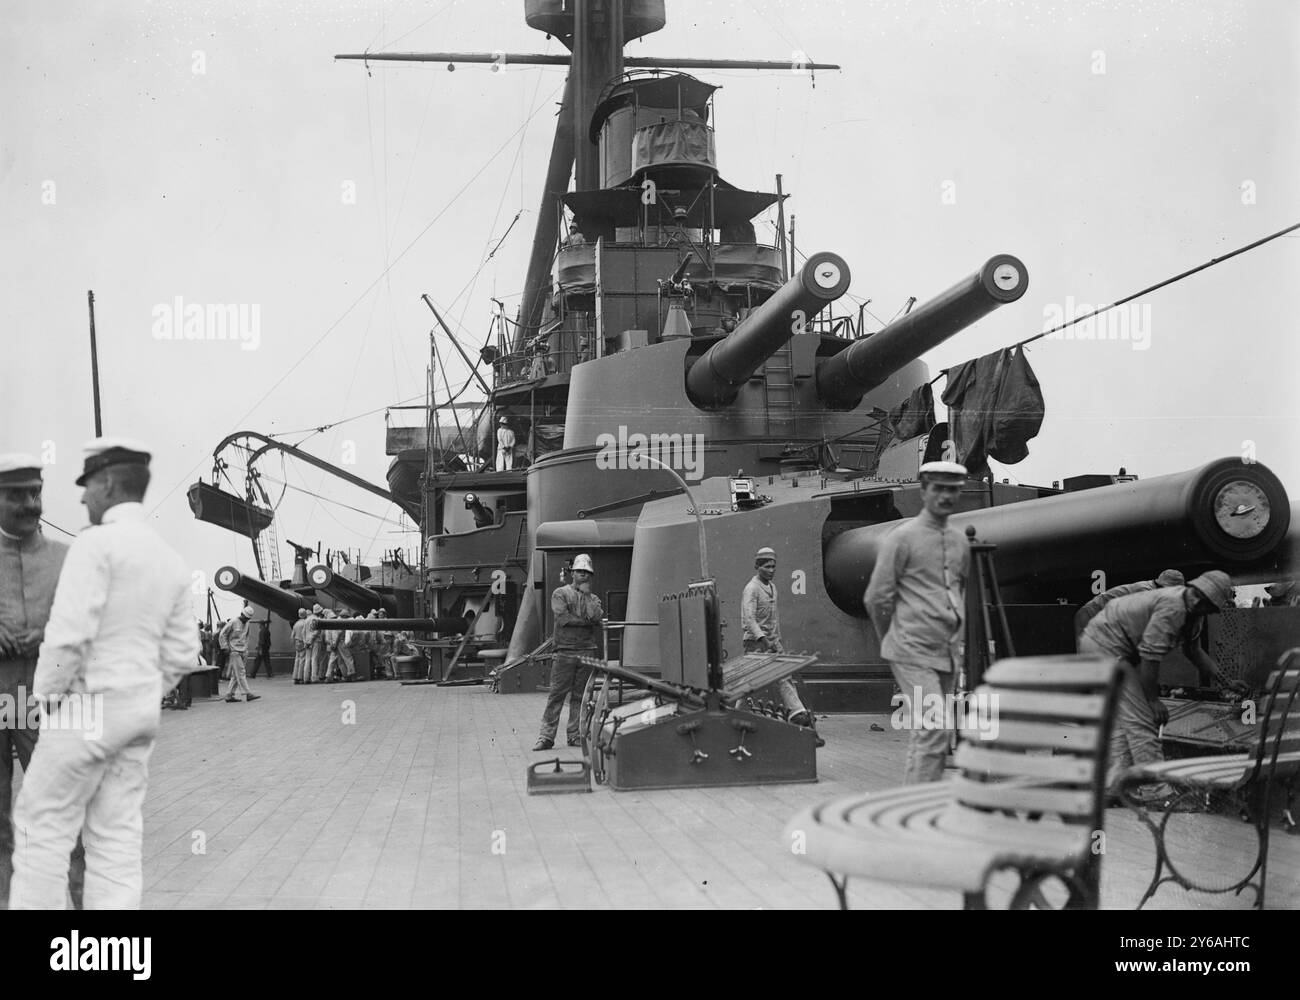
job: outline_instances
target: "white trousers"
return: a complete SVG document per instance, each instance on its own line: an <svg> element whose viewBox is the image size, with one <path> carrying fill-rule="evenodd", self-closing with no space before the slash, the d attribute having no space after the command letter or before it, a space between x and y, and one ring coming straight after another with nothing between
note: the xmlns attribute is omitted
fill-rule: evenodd
<svg viewBox="0 0 1300 1000"><path fill-rule="evenodd" d="M232 698L237 688L246 695L252 693L247 681L245 662L245 654L232 649L229 660L229 669L230 677L225 697Z"/></svg>
<svg viewBox="0 0 1300 1000"><path fill-rule="evenodd" d="M102 695L102 734L43 727L16 803L14 813L14 870L9 903L11 909L65 909L70 853L81 832L86 856L85 909L139 909L142 892L142 809L147 789L147 767L159 725L159 690L147 688L142 692Z"/></svg>

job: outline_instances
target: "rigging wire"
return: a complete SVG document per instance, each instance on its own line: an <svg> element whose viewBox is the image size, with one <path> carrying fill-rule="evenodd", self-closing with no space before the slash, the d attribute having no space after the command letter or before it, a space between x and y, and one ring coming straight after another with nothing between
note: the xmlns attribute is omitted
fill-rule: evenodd
<svg viewBox="0 0 1300 1000"><path fill-rule="evenodd" d="M400 391L399 387L401 383L397 361L397 353L400 352L407 372L413 370L404 342L397 328L397 316L393 304L394 299L391 284L391 272L385 277L385 287L388 293L390 349L390 358L393 368L393 381L395 394ZM440 74L430 74L430 84L423 108L396 216L399 225L402 218L406 199L410 189L432 98L437 83L440 78ZM397 234L395 228L385 240L385 261L391 254L391 238ZM397 350L392 349L395 343Z"/></svg>
<svg viewBox="0 0 1300 1000"><path fill-rule="evenodd" d="M276 438L290 436L298 434L307 434L306 440L315 435L338 426L400 406L425 399L425 395L422 393L416 396L408 397L404 399L326 424L315 427L265 434L270 438Z"/></svg>
<svg viewBox="0 0 1300 1000"><path fill-rule="evenodd" d="M505 232L489 253L484 263L491 260L519 220L523 213L522 207L515 215Z"/></svg>
<svg viewBox="0 0 1300 1000"><path fill-rule="evenodd" d="M509 193L513 176L519 164L527 138L527 129L520 134L519 141L511 166L510 171L502 188L501 194L490 226L484 248L486 254L491 239L491 233L500 217L506 198ZM469 295L464 287L449 308L454 308L456 302L464 295L465 301L457 326L464 330L463 320L473 297L473 289L476 288L478 278L495 253L495 249L484 258L467 285ZM537 102L537 98L541 88L543 74L538 73L536 83L530 101L533 109L525 116L525 122L530 123L540 106ZM507 234L514 224L512 221L511 226L507 228ZM520 213L524 210L521 206Z"/></svg>
<svg viewBox="0 0 1300 1000"><path fill-rule="evenodd" d="M1042 338L1129 302L1141 296L1173 284L1197 273L1300 229L1300 223L1296 223L1253 242L1128 295L1112 303L1101 306L1088 313L1010 345L1007 349L1022 348ZM947 374L950 369L943 369L927 384L932 384Z"/></svg>
<svg viewBox="0 0 1300 1000"><path fill-rule="evenodd" d="M447 375L445 366L441 363L441 359L437 350L436 341L431 340L431 346L433 350L435 364L442 377L445 389L450 396L451 388ZM457 437L460 444L465 444L464 433L459 420L459 411L453 406L451 411L457 430Z"/></svg>
<svg viewBox="0 0 1300 1000"><path fill-rule="evenodd" d="M381 296L378 292L371 298L371 307L359 343L356 357L351 366L351 376L339 410L347 408L364 355L364 348L373 327L375 313ZM307 530L316 511L319 507L319 503L314 503L307 513L302 525L302 531ZM333 437L325 449L326 454L332 454L338 441L338 430L335 429ZM323 488L328 471L321 470L317 482L317 489Z"/></svg>
<svg viewBox="0 0 1300 1000"><path fill-rule="evenodd" d="M513 139L529 125L526 120L504 141L452 197L450 201L437 213L384 270L371 281L339 316L278 380L236 421L236 426L242 423L266 401L329 336L370 292L382 281L389 270L402 260L464 193L504 151ZM153 505L150 513L156 513L161 506L204 462L206 458L200 460ZM558 85L546 101L537 107L539 112L560 89Z"/></svg>
<svg viewBox="0 0 1300 1000"><path fill-rule="evenodd" d="M309 495L319 500L339 506L368 517L375 518L391 524L400 525L401 521L394 521L389 518L350 505L338 500L318 494L304 486L298 486L264 473L258 473L262 478L270 482L282 485L285 489ZM247 472L245 467L235 466L236 469Z"/></svg>
<svg viewBox="0 0 1300 1000"><path fill-rule="evenodd" d="M386 45L391 46L396 44L424 26L456 4L460 0L448 0L448 2L419 24L396 38L389 41ZM371 49L375 41L382 36L383 30L381 27L381 31L364 51L368 53L373 51L384 52L388 50L384 48L377 50Z"/></svg>
<svg viewBox="0 0 1300 1000"><path fill-rule="evenodd" d="M1194 274L1300 229L1300 222L1283 229L1219 257L1215 258L1127 296L1113 303L1099 307L1084 316L1078 317L1012 345L1012 347L1022 347L1055 332L1128 302L1140 296L1175 283Z"/></svg>
<svg viewBox="0 0 1300 1000"><path fill-rule="evenodd" d="M863 299L853 294L852 292L847 291L843 294L860 306L869 300ZM774 233L780 233L776 225L769 217L762 220ZM797 256L802 259L806 263L809 258L807 254L796 246L794 249ZM888 325L868 309L866 314L870 315L883 325ZM786 192L786 197L790 197L790 193Z"/></svg>
<svg viewBox="0 0 1300 1000"><path fill-rule="evenodd" d="M42 516L39 520L46 525L70 537L77 538L76 534L61 527L54 524Z"/></svg>

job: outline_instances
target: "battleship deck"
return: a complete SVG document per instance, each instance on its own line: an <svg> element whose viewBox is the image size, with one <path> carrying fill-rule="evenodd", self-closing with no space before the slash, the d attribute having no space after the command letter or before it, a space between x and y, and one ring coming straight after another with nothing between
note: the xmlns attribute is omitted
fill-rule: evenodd
<svg viewBox="0 0 1300 1000"><path fill-rule="evenodd" d="M841 715L824 720L818 784L691 790L527 796L525 766L547 756L531 753L544 695L495 696L480 688L403 687L390 681L302 688L279 676L256 686L263 699L249 705L197 699L189 712L164 712L145 808L145 908L831 908L835 897L825 877L792 857L781 831L795 810L826 797L892 786L901 774L906 736L889 729L887 716ZM1106 816L1108 843L1102 869L1102 904L1113 909L1134 908L1153 868L1150 836L1127 810L1111 809ZM1252 828L1231 817L1188 816L1194 832L1184 840L1201 870L1232 869L1254 852ZM1270 909L1300 908L1300 839L1274 827L1267 901ZM855 881L850 900L858 908L957 908L958 894ZM1165 884L1146 908L1248 909L1252 897L1190 893Z"/></svg>

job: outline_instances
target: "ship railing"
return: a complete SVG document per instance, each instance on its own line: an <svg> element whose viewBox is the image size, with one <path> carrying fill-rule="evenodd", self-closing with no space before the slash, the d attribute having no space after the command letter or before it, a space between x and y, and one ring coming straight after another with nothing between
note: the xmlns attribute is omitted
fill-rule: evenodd
<svg viewBox="0 0 1300 1000"><path fill-rule="evenodd" d="M623 666L623 633L627 628L638 627L659 627L659 621L631 621L601 620L602 660L607 664L613 663L619 667ZM622 678L609 677L612 691L616 693L618 706L624 704L624 689L631 690L636 686ZM620 633L617 637L616 655L611 655L611 632Z"/></svg>
<svg viewBox="0 0 1300 1000"><path fill-rule="evenodd" d="M829 309L807 321L805 328L806 332L846 340L858 340L861 327L853 315L832 315Z"/></svg>
<svg viewBox="0 0 1300 1000"><path fill-rule="evenodd" d="M533 353L525 351L520 351L499 356L493 363L495 384L499 387L518 382L526 381L529 377Z"/></svg>
<svg viewBox="0 0 1300 1000"><path fill-rule="evenodd" d="M528 349L501 356L494 363L495 380L498 387L540 380L551 375L566 373L576 364L592 357L590 341L585 352L580 344L576 347L566 343L574 338L570 331L555 330L548 338L555 346L544 352Z"/></svg>

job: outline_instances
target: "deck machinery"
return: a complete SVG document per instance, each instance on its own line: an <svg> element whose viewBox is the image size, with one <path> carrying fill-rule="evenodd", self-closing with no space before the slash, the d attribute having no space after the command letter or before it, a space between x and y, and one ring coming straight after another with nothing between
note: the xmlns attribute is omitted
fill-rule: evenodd
<svg viewBox="0 0 1300 1000"><path fill-rule="evenodd" d="M771 706L755 700L754 694L814 661L815 655L750 652L723 662L719 603L713 580L688 586L682 593L667 595L658 605L659 678L653 678L604 659L586 658L594 670L586 708L584 739L595 777L618 790L804 782L817 780L814 730L789 724ZM625 697L626 682L642 693Z"/></svg>
<svg viewBox="0 0 1300 1000"><path fill-rule="evenodd" d="M760 691L730 702L729 669L754 666L740 654L739 599L758 547L778 549L781 620L786 648L816 654L801 674L807 702L816 712L886 710L894 686L860 602L881 536L920 509L917 467L944 450L946 426L879 450L881 416L932 378L919 356L1027 291L1029 270L1014 256L995 253L942 292L954 275L937 277L929 301L881 329L868 332L862 308L843 310L853 263L832 252L797 253L784 225L785 193L744 189L722 178L714 105L717 87L684 71L745 68L790 71L790 61L624 58L624 44L665 26L663 0L525 0L526 22L565 44L567 55L504 54L507 64L569 66L519 311L479 353L493 373L485 402L446 430L441 407L430 413L424 448L392 445L391 494L420 521L425 543L414 617L468 623L478 663L499 662L497 691L536 690L553 626L548 598L578 552L592 556L596 588L611 619L654 623L618 633L602 659L656 697L665 720L591 721L590 741L616 784L639 787L710 781L689 753L656 775L632 775L637 742L717 752L739 771L737 719L766 700ZM1098 586L1149 578L1170 565L1189 574L1214 565L1241 582L1268 582L1300 573L1300 523L1280 482L1263 465L1227 458L1184 473L1133 483L1132 477L1080 476L1052 488L971 480L954 520L998 547L995 556L1019 653L1072 651L1070 617ZM663 647L662 607L708 580L715 647L699 677ZM1296 627L1294 609L1259 609L1282 612L1267 629L1227 627L1229 615L1212 617L1210 631L1240 649L1246 633L1259 657ZM500 63L502 53L433 52L340 55L365 62ZM806 735L761 712L743 747L752 753L766 735L791 740L796 761ZM755 227L769 207L778 213L774 240ZM699 712L702 728L680 731L682 712ZM807 780L816 767L794 764L784 780ZM513 432L513 448L495 446L501 426ZM695 573L706 546L710 572ZM805 72L837 68L808 62Z"/></svg>
<svg viewBox="0 0 1300 1000"><path fill-rule="evenodd" d="M491 390L465 468L426 467L426 591L431 615L458 617L486 602L491 610L481 644L505 661L496 690L529 692L545 675L550 596L578 552L593 557L597 590L611 619L652 619L659 600L692 582L698 544L693 508L702 507L717 591L723 660L738 655L739 597L758 547L772 544L782 555L781 610L787 648L818 651L802 680L817 711L886 709L893 684L860 605L874 538L919 510L916 468L942 451L946 425L877 454L880 416L932 377L920 356L997 308L1015 303L1028 290L1028 268L1014 256L997 254L884 329L867 331L861 311L837 309L850 285L852 263L831 252L796 254L779 223L773 240L760 239L761 214L772 206L783 217L786 193L744 188L724 179L713 85L686 72L718 68L791 69L788 62L623 57L624 44L665 24L663 2L526 2L526 22L563 42L567 55L506 54L511 64L569 65L518 320L498 328ZM1059 489L972 480L962 503L1008 577L1009 616L1027 651L1071 649L1070 616L1104 573L1111 584L1151 576L1169 564L1190 571L1212 565L1265 579L1294 571L1296 540L1285 490L1263 465L1228 462L1138 485L1110 476L1075 477ZM652 628L615 636L610 657L640 675L662 676L661 650ZM500 53L358 53L368 61L494 62ZM503 420L515 431L514 469L493 472L492 431ZM483 527L468 508L469 494L495 511L494 523ZM761 502L734 504L734 482L746 480ZM1152 497L1164 489L1178 494L1153 507ZM680 481L643 455L672 466Z"/></svg>

